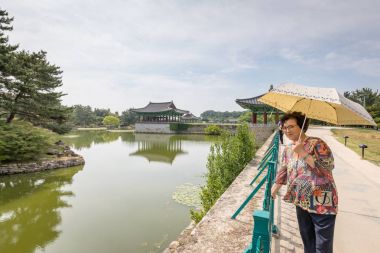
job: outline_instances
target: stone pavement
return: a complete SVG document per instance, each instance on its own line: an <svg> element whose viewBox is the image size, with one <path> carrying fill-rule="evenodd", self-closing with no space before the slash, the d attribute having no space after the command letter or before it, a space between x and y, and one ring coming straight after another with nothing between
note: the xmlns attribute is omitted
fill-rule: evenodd
<svg viewBox="0 0 380 253"><path fill-rule="evenodd" d="M307 133L310 136L316 136L322 138L330 147L333 152L335 161L334 177L338 189L339 201L339 209L336 221L334 244L334 253L356 253L358 252L375 253L380 252L380 167L373 164L365 160L362 160L360 156L337 141L333 136L329 128L323 127L311 127ZM277 198L275 212L276 218L276 223L280 229L280 234L279 238L273 238L272 243L272 252L303 252L302 242L300 239L294 206L283 201Z"/></svg>

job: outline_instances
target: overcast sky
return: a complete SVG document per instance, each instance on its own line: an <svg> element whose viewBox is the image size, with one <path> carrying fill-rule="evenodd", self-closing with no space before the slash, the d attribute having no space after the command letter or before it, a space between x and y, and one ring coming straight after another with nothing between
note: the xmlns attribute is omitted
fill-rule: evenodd
<svg viewBox="0 0 380 253"><path fill-rule="evenodd" d="M20 48L32 51L44 50L48 52L48 60L63 69L63 91L68 94L62 101L67 105L81 104L99 108L109 108L113 111L122 111L132 107L136 108L145 106L149 101L160 102L173 100L178 108L189 110L197 115L208 109L221 111L244 110L235 103L235 99L255 96L266 92L271 84L278 85L287 81L311 86L336 87L340 92L368 87L377 90L380 86L380 1L355 0L333 1L242 1L234 0L228 1L216 0L210 1L108 0L2 0L0 7L16 18L13 23L14 29L9 35L11 43L20 43Z"/></svg>

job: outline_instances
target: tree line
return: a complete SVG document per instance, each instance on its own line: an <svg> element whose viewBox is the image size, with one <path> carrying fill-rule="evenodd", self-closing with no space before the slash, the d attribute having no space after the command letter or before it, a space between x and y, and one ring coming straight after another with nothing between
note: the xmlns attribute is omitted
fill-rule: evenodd
<svg viewBox="0 0 380 253"><path fill-rule="evenodd" d="M378 90L375 91L369 88L361 88L363 89L358 89L354 91L348 91L344 92L344 96L349 99L354 101L362 105L371 115L376 123L378 128L380 127L380 94Z"/></svg>
<svg viewBox="0 0 380 253"><path fill-rule="evenodd" d="M128 110L123 111L120 115L117 111L113 113L110 109L102 109L96 108L92 109L91 106L75 105L73 108L73 112L70 119L72 126L79 127L92 127L107 126L111 127L126 126L135 124L138 119L137 114Z"/></svg>

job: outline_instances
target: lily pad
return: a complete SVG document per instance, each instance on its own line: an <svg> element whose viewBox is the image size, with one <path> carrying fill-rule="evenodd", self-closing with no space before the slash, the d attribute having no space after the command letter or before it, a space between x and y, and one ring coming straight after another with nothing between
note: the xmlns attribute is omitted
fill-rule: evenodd
<svg viewBox="0 0 380 253"><path fill-rule="evenodd" d="M190 183L186 183L184 184L176 187L176 191L173 193L172 198L178 203L188 206L197 208L197 209L201 207L200 193L201 189L200 186L194 185Z"/></svg>

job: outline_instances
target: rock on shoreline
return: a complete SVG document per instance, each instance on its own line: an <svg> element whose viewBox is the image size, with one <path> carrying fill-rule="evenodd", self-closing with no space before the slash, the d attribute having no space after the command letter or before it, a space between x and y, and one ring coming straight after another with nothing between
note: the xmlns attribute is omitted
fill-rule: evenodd
<svg viewBox="0 0 380 253"><path fill-rule="evenodd" d="M71 167L85 164L84 158L74 152L60 140L58 140L53 147L49 148L46 154L54 156L53 158L30 162L26 162L12 163L0 165L0 175L8 175L22 173L27 173L54 169Z"/></svg>
<svg viewBox="0 0 380 253"><path fill-rule="evenodd" d="M0 165L0 175L8 175L20 173L27 173L54 169L61 168L73 167L74 166L83 165L85 162L82 156L78 156L74 157L65 157L55 158L51 160L46 160L36 162L22 163L15 163Z"/></svg>

